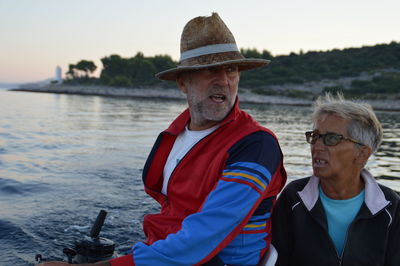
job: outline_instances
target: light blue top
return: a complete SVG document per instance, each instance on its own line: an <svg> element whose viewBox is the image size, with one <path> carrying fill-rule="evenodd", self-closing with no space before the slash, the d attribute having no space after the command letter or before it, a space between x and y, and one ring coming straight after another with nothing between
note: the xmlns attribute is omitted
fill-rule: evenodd
<svg viewBox="0 0 400 266"><path fill-rule="evenodd" d="M341 256L344 247L347 231L350 224L354 219L358 212L361 206L364 201L365 195L365 190L356 196L352 198L344 200L336 200L332 199L325 195L320 185L319 189L321 201L326 213L329 234L335 245L337 252Z"/></svg>

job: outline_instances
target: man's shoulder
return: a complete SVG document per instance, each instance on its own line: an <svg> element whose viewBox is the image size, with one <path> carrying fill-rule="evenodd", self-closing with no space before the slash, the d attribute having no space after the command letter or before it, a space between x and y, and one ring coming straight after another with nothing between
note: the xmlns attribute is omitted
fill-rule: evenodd
<svg viewBox="0 0 400 266"><path fill-rule="evenodd" d="M241 138L239 141L244 142L250 142L269 143L274 143L278 144L277 138L276 137L273 133L273 132L268 130L268 129L261 127L260 128L260 129L249 134Z"/></svg>
<svg viewBox="0 0 400 266"><path fill-rule="evenodd" d="M229 165L230 164L238 162L251 162L259 164L267 168L270 173L274 173L281 163L283 156L281 150L277 141L272 135L267 132L261 131L256 131L245 136L238 141L230 147L228 151L229 157L226 163Z"/></svg>
<svg viewBox="0 0 400 266"><path fill-rule="evenodd" d="M279 144L276 138L270 132L259 130L261 131L256 131L245 136L238 140L230 149L229 153L235 152L242 151L245 146L249 152L256 153L261 151L266 152L273 152L279 154L281 153Z"/></svg>

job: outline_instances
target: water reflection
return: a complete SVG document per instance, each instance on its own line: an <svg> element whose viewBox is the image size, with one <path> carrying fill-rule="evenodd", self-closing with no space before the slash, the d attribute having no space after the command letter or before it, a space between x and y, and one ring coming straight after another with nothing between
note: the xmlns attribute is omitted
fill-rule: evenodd
<svg viewBox="0 0 400 266"><path fill-rule="evenodd" d="M119 98L91 96L40 94L2 91L2 111L0 131L0 162L4 165L36 162L37 165L45 164L46 160L59 167L62 163L73 167L74 163L86 161L93 164L133 166L141 169L153 143L160 130L165 129L174 118L186 107L186 103L181 101L169 101L145 99ZM311 107L297 106L283 106L267 104L241 104L242 108L252 115L255 119L275 133L280 141L285 157L285 163L290 180L310 175L311 169L310 146L304 141L304 132L311 129ZM384 140L378 152L371 157L367 166L378 178L393 187L398 187L398 183L400 168L400 117L397 112L376 112L384 128ZM7 169L15 169L9 165Z"/></svg>

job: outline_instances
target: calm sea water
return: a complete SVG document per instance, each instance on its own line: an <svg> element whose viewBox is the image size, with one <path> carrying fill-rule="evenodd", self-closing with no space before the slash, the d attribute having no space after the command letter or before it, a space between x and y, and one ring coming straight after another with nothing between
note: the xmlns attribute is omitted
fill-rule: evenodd
<svg viewBox="0 0 400 266"><path fill-rule="evenodd" d="M64 260L63 247L73 247L74 241L79 240L88 233L100 209L105 209L109 213L100 236L111 239L117 243L117 251L121 254L128 252L133 243L144 239L141 229L143 214L157 211L158 207L143 191L141 174L145 160L156 137L186 106L184 102L176 101L132 99L90 96L45 94L0 90L0 265L33 265L35 254L40 253L47 259ZM291 180L311 174L310 162L309 146L304 140L304 131L310 129L310 107L241 104L241 106L263 125L273 130L279 138L285 157L286 169ZM385 131L385 139L379 152L371 158L367 166L380 182L400 191L400 116L398 112L377 112Z"/></svg>

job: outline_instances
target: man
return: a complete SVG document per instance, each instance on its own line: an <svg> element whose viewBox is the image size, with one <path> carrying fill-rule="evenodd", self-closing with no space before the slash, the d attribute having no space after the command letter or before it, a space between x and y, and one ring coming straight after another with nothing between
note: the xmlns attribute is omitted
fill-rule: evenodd
<svg viewBox="0 0 400 266"><path fill-rule="evenodd" d="M313 117L314 126L313 131L306 132L306 139L311 145L313 176L293 181L284 190L278 200L273 213L273 244L278 252L278 265L321 265L328 266L332 265L353 266L383 265L390 266L400 265L400 212L399 197L394 191L377 183L372 175L364 168L370 155L379 148L382 138L382 128L370 105L345 100L340 94L336 97L328 95L316 101Z"/></svg>
<svg viewBox="0 0 400 266"><path fill-rule="evenodd" d="M114 259L108 262L112 265L199 265L207 263L217 265L256 265L268 249L270 240L270 212L276 197L285 184L286 178L281 151L277 140L273 133L256 122L247 114L239 109L237 96L240 71L246 70L266 65L269 61L262 59L246 59L240 53L231 32L217 14L213 13L211 17L197 17L187 23L181 37L181 56L179 65L175 68L156 74L159 79L175 81L187 98L189 107L164 131L158 137L146 162L143 173L145 191L162 205L160 213L145 216L143 225L147 240L134 246L131 254Z"/></svg>

